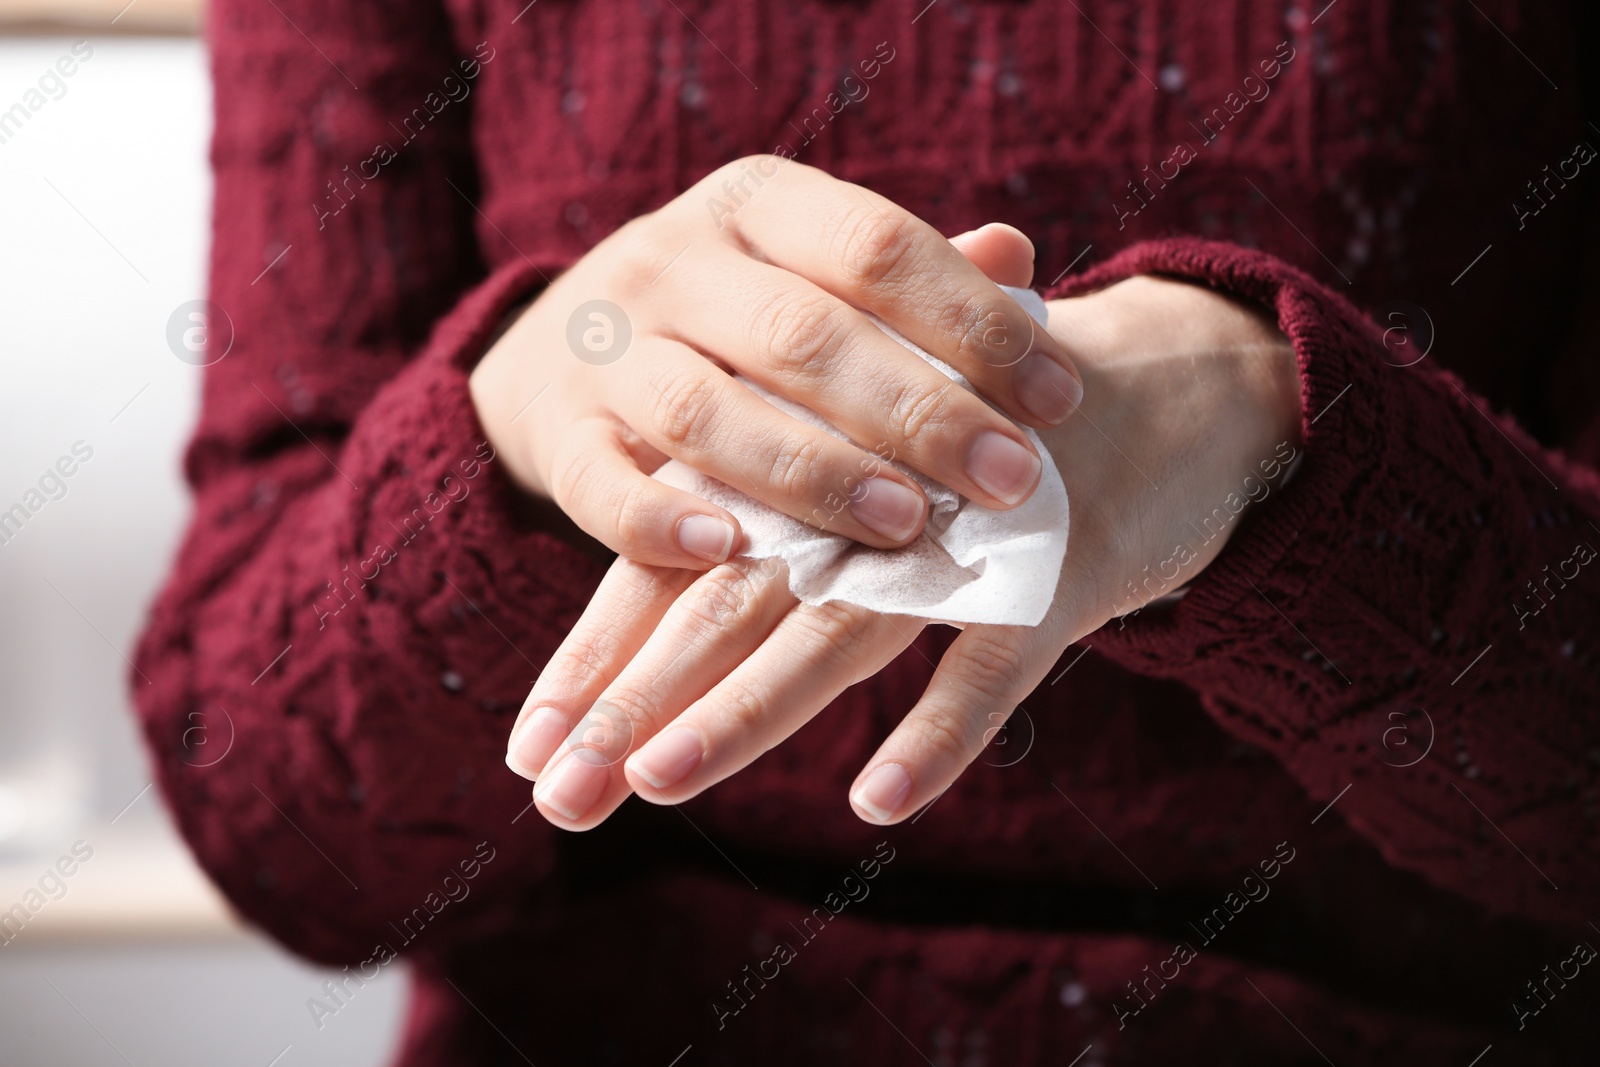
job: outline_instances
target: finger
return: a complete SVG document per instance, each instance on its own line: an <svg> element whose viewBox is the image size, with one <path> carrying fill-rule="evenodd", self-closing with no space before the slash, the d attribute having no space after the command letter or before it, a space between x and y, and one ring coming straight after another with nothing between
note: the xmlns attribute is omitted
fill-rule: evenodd
<svg viewBox="0 0 1600 1067"><path fill-rule="evenodd" d="M659 338L635 347L641 357L634 372L643 377L643 387L620 392L615 399L615 414L654 448L738 489L793 518L881 549L903 545L919 533L927 515L927 500L911 478L846 441L780 411L695 350L678 342Z"/></svg>
<svg viewBox="0 0 1600 1067"><path fill-rule="evenodd" d="M969 625L945 653L924 695L868 762L849 792L853 809L866 821L886 825L901 821L947 789L993 737L1021 701L1041 682L1066 643L1048 622L1040 627Z"/></svg>
<svg viewBox="0 0 1600 1067"><path fill-rule="evenodd" d="M506 759L508 768L533 781L581 718L593 707L603 689L624 669L683 590L699 576L694 571L646 566L621 558L608 570L585 610L547 664L529 694L509 737Z"/></svg>
<svg viewBox="0 0 1600 1067"><path fill-rule="evenodd" d="M589 715L595 721L579 725L556 751L540 775L534 798L545 818L569 829L587 829L603 821L632 791L618 764L634 749L644 743L755 650L796 602L787 587L787 570L780 561L740 559L700 576L672 605L644 645L604 692Z"/></svg>
<svg viewBox="0 0 1600 1067"><path fill-rule="evenodd" d="M1016 425L885 333L868 317L802 277L718 245L707 252L682 257L672 283L686 294L719 290L728 294L727 304L682 303L671 322L660 325L698 350L710 353L773 392L819 412L861 446L886 459L894 459L989 507L1006 508L1021 503L1034 489L1041 474L1040 458Z"/></svg>
<svg viewBox="0 0 1600 1067"><path fill-rule="evenodd" d="M959 370L984 395L1019 420L1041 427L1065 422L1082 398L1081 378L1064 348L933 228L884 197L799 164L787 164L776 180L800 195L756 196L729 220L729 226L775 264L808 278L853 306L874 312L905 336Z"/></svg>
<svg viewBox="0 0 1600 1067"><path fill-rule="evenodd" d="M699 569L726 561L742 540L737 518L723 509L652 478L641 470L618 437L618 427L607 418L593 417L575 421L555 453L548 482L553 499L580 528L622 556L647 565Z"/></svg>
<svg viewBox="0 0 1600 1067"><path fill-rule="evenodd" d="M745 767L799 729L851 685L877 673L910 644L925 625L919 620L885 615L866 609L837 602L818 606L802 605L789 612L760 647L628 760L625 767L629 782L642 798L655 803L680 803Z"/></svg>
<svg viewBox="0 0 1600 1067"><path fill-rule="evenodd" d="M1035 251L1032 242L1019 230L1004 223L989 223L979 228L950 238L950 242L991 280L1000 285L1025 288L1031 284L1034 270Z"/></svg>

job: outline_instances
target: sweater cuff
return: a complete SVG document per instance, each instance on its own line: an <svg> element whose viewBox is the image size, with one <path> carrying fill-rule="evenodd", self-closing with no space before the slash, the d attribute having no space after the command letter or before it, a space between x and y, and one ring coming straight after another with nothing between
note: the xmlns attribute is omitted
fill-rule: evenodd
<svg viewBox="0 0 1600 1067"><path fill-rule="evenodd" d="M506 317L512 310L534 298L568 266L568 262L552 260L538 261L520 257L501 266L463 297L435 327L424 353L424 360L441 362L462 371L470 372L495 340Z"/></svg>
<svg viewBox="0 0 1600 1067"><path fill-rule="evenodd" d="M1181 665L1226 645L1257 642L1294 615L1296 606L1314 598L1333 571L1326 564L1347 538L1347 526L1339 517L1360 514L1372 474L1385 466L1380 377L1386 369L1378 357L1382 344L1370 322L1347 301L1297 269L1265 253L1219 242L1182 238L1138 243L1091 270L1051 288L1049 299L1083 295L1136 275L1165 275L1209 287L1233 298L1256 304L1272 315L1293 346L1300 370L1303 458L1291 485L1281 481L1270 497L1253 504L1219 556L1186 587L1186 595L1175 603L1112 620L1092 637L1096 647L1133 670L1165 676L1181 673Z"/></svg>
<svg viewBox="0 0 1600 1067"><path fill-rule="evenodd" d="M427 574L406 574L424 561L452 578L463 592L494 616L493 604L512 617L523 615L520 604L540 602L535 617L515 621L538 633L552 625L555 604L585 603L597 578L595 561L578 548L519 519L518 497L524 492L511 478L489 443L470 392L470 373L502 330L507 314L538 295L564 265L536 263L519 258L493 273L468 294L436 326L420 357L376 395L349 445L356 481L367 488L364 510L351 532L367 543L348 546L353 550L388 540L398 556L412 555L399 546L427 540L416 562L400 559L400 573L433 591L439 585ZM426 522L425 536L416 528Z"/></svg>

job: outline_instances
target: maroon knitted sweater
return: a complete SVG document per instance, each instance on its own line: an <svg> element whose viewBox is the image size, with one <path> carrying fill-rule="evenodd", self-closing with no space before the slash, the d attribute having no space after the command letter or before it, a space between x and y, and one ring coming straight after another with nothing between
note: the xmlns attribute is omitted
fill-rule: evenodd
<svg viewBox="0 0 1600 1067"><path fill-rule="evenodd" d="M1594 1057L1599 919L1600 512L1600 184L1596 41L1577 2L1335 0L797 0L792 4L696 0L219 0L213 6L216 201L211 293L236 329L231 352L206 373L202 418L186 460L197 511L138 652L137 702L168 801L197 855L245 918L308 957L348 968L340 988L306 1005L314 1033L396 956L416 967L403 1064L585 1064L1466 1064L1583 1062ZM919 695L949 634L939 628L754 766L676 810L631 802L598 831L567 835L527 812L529 786L501 763L509 727L530 683L587 601L604 567L586 548L528 525L469 403L466 376L504 315L606 234L737 155L777 149L883 193L950 234L998 218L1032 235L1047 296L1078 293L1142 271L1185 277L1271 309L1299 352L1306 456L1294 479L1257 506L1181 602L1111 624L1069 652L997 745L916 821L880 830L852 816L845 791L863 761ZM228 720L236 739L221 761L196 752L194 725Z"/></svg>

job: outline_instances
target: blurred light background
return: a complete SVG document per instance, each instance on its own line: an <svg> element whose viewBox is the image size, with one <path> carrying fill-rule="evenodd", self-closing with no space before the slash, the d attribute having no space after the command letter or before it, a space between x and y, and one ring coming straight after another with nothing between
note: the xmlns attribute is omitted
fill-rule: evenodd
<svg viewBox="0 0 1600 1067"><path fill-rule="evenodd" d="M396 969L366 987L319 1030L307 1005L327 977L239 925L177 840L152 781L127 702L128 662L142 618L174 551L189 508L178 465L195 414L201 370L175 357L167 342L168 319L180 305L203 296L210 191L206 157L211 120L207 60L197 32L202 13L188 0L0 1L0 202L5 205L5 241L0 246L0 679L0 1064L165 1067L365 1067L386 1062L397 1039L407 979Z"/></svg>

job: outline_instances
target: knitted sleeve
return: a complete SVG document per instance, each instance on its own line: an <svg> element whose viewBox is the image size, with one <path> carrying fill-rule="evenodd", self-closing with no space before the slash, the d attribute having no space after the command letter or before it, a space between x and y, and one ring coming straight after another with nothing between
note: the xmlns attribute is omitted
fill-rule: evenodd
<svg viewBox="0 0 1600 1067"><path fill-rule="evenodd" d="M1068 297L1144 272L1179 276L1271 309L1297 352L1302 379L1304 459L1294 478L1247 511L1222 553L1173 605L1112 622L1090 638L1093 647L1134 670L1188 683L1227 730L1274 753L1317 801L1373 842L1389 861L1495 910L1581 928L1600 902L1600 838L1596 796L1600 727L1600 479L1593 468L1544 447L1435 364L1438 354L1409 366L1383 344L1382 328L1301 272L1264 253L1201 240L1169 239L1136 245L1050 295Z"/></svg>
<svg viewBox="0 0 1600 1067"><path fill-rule="evenodd" d="M494 915L552 870L555 832L536 816L513 823L530 799L527 784L501 769L505 737L523 695L591 592L600 566L554 537L517 525L513 490L485 441L467 390L467 372L509 309L532 294L559 265L522 259L486 278L474 235L476 181L469 144L470 88L486 54L454 46L443 13L428 0L371 5L221 0L210 8L216 103L212 337L199 426L185 460L196 508L173 573L151 612L131 676L137 707L165 796L199 860L245 917L311 957L350 964Z"/></svg>

